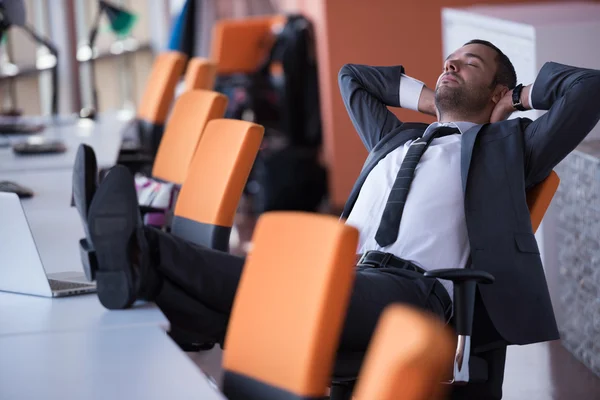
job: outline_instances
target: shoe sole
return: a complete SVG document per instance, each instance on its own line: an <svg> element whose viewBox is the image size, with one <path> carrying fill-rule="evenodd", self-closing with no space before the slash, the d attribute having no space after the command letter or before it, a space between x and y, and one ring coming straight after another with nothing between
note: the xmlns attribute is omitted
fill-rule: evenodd
<svg viewBox="0 0 600 400"><path fill-rule="evenodd" d="M73 189L74 204L84 225L84 229L87 237L89 238L87 226L87 220L90 204L93 199L96 189L97 163L94 151L91 147L82 144L78 150L76 157L73 174L72 191Z"/></svg>
<svg viewBox="0 0 600 400"><path fill-rule="evenodd" d="M93 247L90 237L87 219L90 205L95 193L97 185L97 177L98 173L96 156L92 148L82 143L77 151L73 172L72 183L73 204L79 215L83 225L85 237L79 241L80 256L86 277L90 281L94 281L97 264Z"/></svg>
<svg viewBox="0 0 600 400"><path fill-rule="evenodd" d="M130 260L130 240L137 227L137 199L132 176L126 168L117 166L111 172L97 191L89 211L88 225L97 260L98 268L96 272L97 291L100 302L108 309L121 309L130 307L135 300L135 292L132 267Z"/></svg>

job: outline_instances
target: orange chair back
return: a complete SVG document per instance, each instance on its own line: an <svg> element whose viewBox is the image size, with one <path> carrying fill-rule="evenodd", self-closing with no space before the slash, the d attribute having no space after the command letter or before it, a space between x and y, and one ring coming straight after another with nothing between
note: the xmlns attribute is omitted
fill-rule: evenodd
<svg viewBox="0 0 600 400"><path fill-rule="evenodd" d="M262 126L245 121L224 119L211 120L207 125L191 162L188 173L180 192L175 209L175 218L184 218L199 223L231 227L242 193L260 146L264 131Z"/></svg>
<svg viewBox="0 0 600 400"><path fill-rule="evenodd" d="M223 364L225 370L224 393L230 399L268 399L273 397L261 397L261 391L238 393L230 389L249 380L264 388L273 388L298 398L320 398L325 395L330 378L335 354L354 278L354 261L359 231L334 217L300 212L269 212L260 217L254 233L252 253L248 256L238 288L226 337Z"/></svg>
<svg viewBox="0 0 600 400"><path fill-rule="evenodd" d="M178 184L183 184L188 172L189 166L203 132L208 122L215 119L223 118L227 104L227 97L216 92L204 90L193 90L182 93L177 99L160 143L153 167L152 173L153 177Z"/></svg>
<svg viewBox="0 0 600 400"><path fill-rule="evenodd" d="M456 340L450 328L431 315L404 305L390 305L382 314L370 343L353 398L360 400L440 400L446 398L448 386L439 383L449 377Z"/></svg>
<svg viewBox="0 0 600 400"><path fill-rule="evenodd" d="M158 125L165 123L174 95L176 86L183 72L187 58L185 54L173 51L160 53L156 58L150 74L146 82L146 87L137 111L137 118Z"/></svg>
<svg viewBox="0 0 600 400"><path fill-rule="evenodd" d="M214 86L217 68L216 64L204 58L198 57L194 57L188 62L184 80L184 84L185 90L212 90Z"/></svg>
<svg viewBox="0 0 600 400"><path fill-rule="evenodd" d="M235 73L246 73L253 72L265 58L268 54L274 41L273 31L277 26L285 23L286 17L282 15L272 16L222 20L216 23L213 29L213 38L211 46L211 59L218 65L217 72L220 76Z"/></svg>
<svg viewBox="0 0 600 400"><path fill-rule="evenodd" d="M531 189L527 193L527 202L530 213L531 221L534 233L536 232L559 186L560 180L556 172L551 171L550 175L543 181Z"/></svg>

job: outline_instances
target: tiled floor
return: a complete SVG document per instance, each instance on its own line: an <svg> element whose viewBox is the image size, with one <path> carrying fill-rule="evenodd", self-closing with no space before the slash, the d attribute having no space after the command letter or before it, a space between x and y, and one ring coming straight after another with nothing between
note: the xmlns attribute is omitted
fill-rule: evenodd
<svg viewBox="0 0 600 400"><path fill-rule="evenodd" d="M600 399L600 378L595 375L586 367L576 359L558 341L525 346L510 346L507 353L507 363L505 371L504 392L504 399L509 400L596 400Z"/></svg>
<svg viewBox="0 0 600 400"><path fill-rule="evenodd" d="M504 393L503 399L508 400L600 400L600 378L591 373L585 366L578 361L558 342L551 342L533 345L509 347L505 372ZM210 351L198 353L187 353L193 361L220 384L222 377L221 363L222 352L218 347Z"/></svg>

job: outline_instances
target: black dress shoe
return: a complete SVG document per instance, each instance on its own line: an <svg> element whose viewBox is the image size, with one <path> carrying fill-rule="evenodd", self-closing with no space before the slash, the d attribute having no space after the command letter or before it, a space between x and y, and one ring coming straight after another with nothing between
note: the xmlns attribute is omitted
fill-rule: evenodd
<svg viewBox="0 0 600 400"><path fill-rule="evenodd" d="M126 167L116 166L110 171L97 190L89 209L88 222L90 238L94 246L98 264L96 273L97 291L101 303L108 309L117 309L128 308L138 298L151 300L160 287L157 274L150 265L150 254L145 237L137 200L133 177Z"/></svg>

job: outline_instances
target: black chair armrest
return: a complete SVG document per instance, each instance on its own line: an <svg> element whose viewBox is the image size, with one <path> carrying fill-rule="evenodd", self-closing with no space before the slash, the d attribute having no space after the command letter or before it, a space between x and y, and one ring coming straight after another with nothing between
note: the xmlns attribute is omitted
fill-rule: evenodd
<svg viewBox="0 0 600 400"><path fill-rule="evenodd" d="M454 301L453 305L455 324L455 328L458 335L471 336L472 332L476 285L477 283L486 284L491 284L495 280L494 276L487 272L483 271L466 268L455 268L453 269L440 269L428 271L424 274L427 277L449 280L454 282Z"/></svg>
<svg viewBox="0 0 600 400"><path fill-rule="evenodd" d="M483 271L464 268L452 268L448 269L440 269L427 271L424 276L429 277L450 280L456 283L468 281L472 280L478 283L487 284L492 284L495 280L494 276L487 272Z"/></svg>

